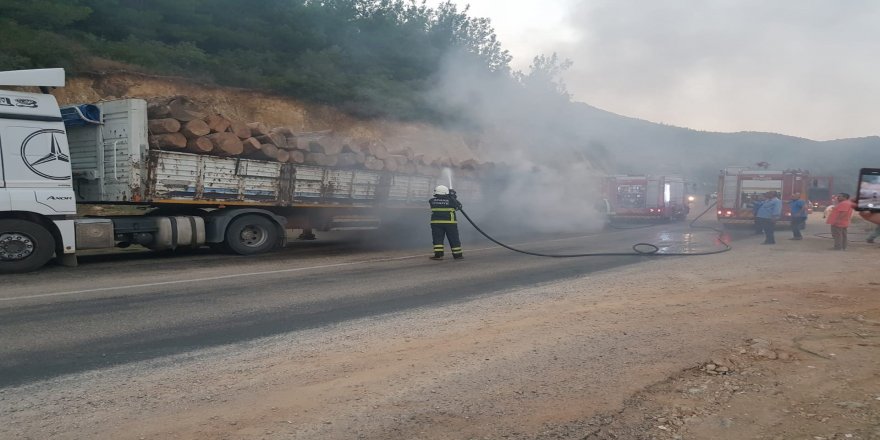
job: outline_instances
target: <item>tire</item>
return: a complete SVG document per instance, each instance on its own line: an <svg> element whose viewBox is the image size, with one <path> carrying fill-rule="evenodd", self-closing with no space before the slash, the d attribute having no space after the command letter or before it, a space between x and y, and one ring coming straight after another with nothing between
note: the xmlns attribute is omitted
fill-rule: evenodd
<svg viewBox="0 0 880 440"><path fill-rule="evenodd" d="M13 219L0 220L0 273L19 273L33 271L43 266L55 255L55 240L51 233L44 227L37 223L25 220Z"/></svg>
<svg viewBox="0 0 880 440"><path fill-rule="evenodd" d="M279 238L277 227L275 223L265 217L257 215L244 215L237 218L230 223L226 230L224 244L231 252L242 255L251 255L263 253L270 251L277 245Z"/></svg>

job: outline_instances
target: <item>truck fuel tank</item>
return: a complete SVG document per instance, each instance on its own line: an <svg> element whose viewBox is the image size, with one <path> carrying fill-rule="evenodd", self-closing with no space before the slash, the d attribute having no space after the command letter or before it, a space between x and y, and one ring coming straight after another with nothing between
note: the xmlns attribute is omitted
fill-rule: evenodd
<svg viewBox="0 0 880 440"><path fill-rule="evenodd" d="M112 217L115 239L122 246L130 244L139 244L153 250L175 249L181 247L188 247L192 248L199 247L205 244L205 222L202 217L194 216L129 216L127 217Z"/></svg>
<svg viewBox="0 0 880 440"><path fill-rule="evenodd" d="M205 223L203 218L194 216L176 216L172 217L156 217L158 229L155 233L153 242L146 246L153 250L175 249L179 247L185 247L194 248L199 247L205 244Z"/></svg>

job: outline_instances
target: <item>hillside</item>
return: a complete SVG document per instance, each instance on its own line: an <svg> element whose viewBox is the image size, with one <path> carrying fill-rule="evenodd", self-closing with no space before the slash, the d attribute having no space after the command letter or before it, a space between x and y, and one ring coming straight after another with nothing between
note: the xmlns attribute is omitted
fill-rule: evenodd
<svg viewBox="0 0 880 440"><path fill-rule="evenodd" d="M859 167L880 165L880 136L824 141L818 141L773 133L751 132L723 133L707 132L660 124L614 114L585 104L574 104L575 110L571 116L571 125L582 127L583 136L605 147L620 172L645 173L644 163L661 172L679 172L697 178L710 185L714 184L719 169L732 165L751 165L762 161L770 163L772 169L797 168L810 170L814 175L833 175L841 191L854 191Z"/></svg>

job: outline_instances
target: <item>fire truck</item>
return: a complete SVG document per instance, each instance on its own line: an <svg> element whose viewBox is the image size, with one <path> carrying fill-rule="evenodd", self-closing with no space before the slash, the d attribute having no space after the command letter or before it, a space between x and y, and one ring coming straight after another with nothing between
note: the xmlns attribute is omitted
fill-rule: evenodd
<svg viewBox="0 0 880 440"><path fill-rule="evenodd" d="M802 198L806 198L808 186L810 179L809 172L802 170L789 170L781 171L761 169L751 169L747 167L729 167L721 171L718 184L717 217L720 222L727 225L744 224L752 224L754 220L756 207L755 203L763 200L766 193L774 190L782 201L789 201L793 193L800 193ZM785 222L790 222L790 209L788 203L783 203L780 221Z"/></svg>
<svg viewBox="0 0 880 440"><path fill-rule="evenodd" d="M689 201L686 192L686 181L680 176L620 175L606 177L605 190L608 207L608 216L611 221L620 220L657 220L661 221L682 220L686 218L689 212Z"/></svg>
<svg viewBox="0 0 880 440"><path fill-rule="evenodd" d="M810 201L812 205L811 207L816 210L822 210L826 207L832 204L833 188L833 177L829 176L810 176L808 183L808 189L805 197Z"/></svg>

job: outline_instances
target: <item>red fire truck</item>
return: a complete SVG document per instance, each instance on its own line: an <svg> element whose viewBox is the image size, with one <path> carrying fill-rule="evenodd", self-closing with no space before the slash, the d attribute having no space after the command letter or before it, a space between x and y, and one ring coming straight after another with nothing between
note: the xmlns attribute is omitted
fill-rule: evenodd
<svg viewBox="0 0 880 440"><path fill-rule="evenodd" d="M684 220L689 212L689 203L685 180L679 176L621 175L607 177L605 184L606 198L609 209L609 219L613 221L630 219L655 220Z"/></svg>
<svg viewBox="0 0 880 440"><path fill-rule="evenodd" d="M832 204L833 188L833 176L810 176L808 182L807 199L811 202L813 210L822 210Z"/></svg>
<svg viewBox="0 0 880 440"><path fill-rule="evenodd" d="M755 202L763 200L764 194L770 191L776 191L783 202L780 222L790 222L790 210L787 201L791 199L792 194L796 192L801 194L801 198L807 199L807 185L810 179L809 172L802 170L792 170L778 171L762 169L750 169L746 167L728 167L720 172L718 187L717 215L720 222L724 224L752 224L754 220Z"/></svg>

